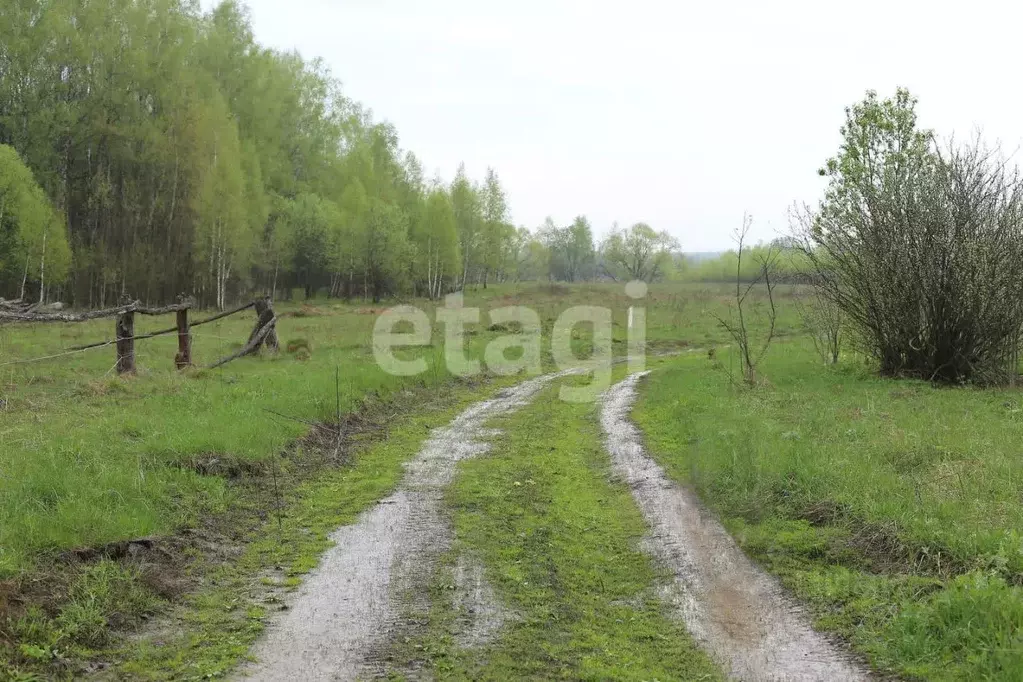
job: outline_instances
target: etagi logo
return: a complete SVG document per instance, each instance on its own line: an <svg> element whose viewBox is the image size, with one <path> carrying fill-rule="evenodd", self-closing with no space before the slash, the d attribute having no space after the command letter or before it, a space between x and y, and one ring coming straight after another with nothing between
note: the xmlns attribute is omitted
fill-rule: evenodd
<svg viewBox="0 0 1023 682"><path fill-rule="evenodd" d="M485 346L482 361L467 357L465 351L466 325L481 323L480 308L465 307L461 292L445 297L444 306L436 309L436 322L444 325L443 348L446 367L454 376L469 377L480 374L485 366L489 372L501 376L542 374L541 351L543 336L540 315L528 306L509 306L489 310L489 326L518 327L519 331L493 339ZM605 306L570 306L558 315L551 330L550 346L553 359L558 370L576 369L593 378L586 386L561 386L560 399L569 402L591 402L611 386L613 311ZM373 335L374 359L384 371L397 376L413 376L429 371L425 357L406 361L395 356L395 349L429 346L433 335L431 320L423 310L414 306L404 305L389 308L376 319ZM629 307L627 317L627 360L630 373L644 370L646 339L645 308L637 304ZM573 339L585 338L577 329L585 325L590 327L591 351L584 357L577 357L572 346ZM625 286L625 295L637 302L647 296L647 285L641 281L632 281ZM398 332L399 325L411 330Z"/></svg>

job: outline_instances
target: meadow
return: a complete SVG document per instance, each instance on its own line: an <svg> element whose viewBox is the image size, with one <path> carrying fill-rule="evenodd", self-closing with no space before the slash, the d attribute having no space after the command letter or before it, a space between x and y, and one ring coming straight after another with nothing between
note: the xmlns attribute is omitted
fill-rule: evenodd
<svg viewBox="0 0 1023 682"><path fill-rule="evenodd" d="M113 346L66 354L68 348L112 338L113 321L0 327L0 395L3 399L0 460L5 482L0 512L0 579L15 575L47 553L165 532L225 508L231 498L222 477L201 475L202 466L226 469L265 461L309 430L308 422L330 422L359 408L370 397L382 398L412 386L436 385L451 378L443 362L442 325L433 324L434 345L423 350L431 368L424 375L408 378L394 377L379 369L373 359L371 337L376 315L386 307L319 301L278 306L281 354L242 359L216 370L173 370L177 339L172 335L137 342L137 376L121 377L115 375ZM615 286L576 287L525 285L477 291L465 301L484 310L523 302L540 313L547 336L555 316L568 306L595 303L613 308L615 319L615 352L624 352L626 311L631 301ZM650 298L658 315L649 323L650 348L656 350L704 344L721 338L721 332L709 321L689 314L687 308L717 299L707 290L685 298L675 293L657 293ZM200 368L238 349L251 330L255 316L241 313L193 331L193 361ZM488 331L485 314L479 325L468 325L467 355L479 358L484 344L500 333ZM136 335L167 326L167 319L139 318ZM435 303L419 301L432 322Z"/></svg>
<svg viewBox="0 0 1023 682"><path fill-rule="evenodd" d="M771 386L738 390L721 380L720 360L685 358L650 376L635 414L652 452L676 479L690 483L725 522L742 547L815 608L818 626L842 635L882 671L922 679L1012 679L1023 667L1023 643L1018 626L1023 620L1023 471L1020 466L1021 397L1018 389L939 388L920 381L879 379L861 359L847 355L837 367L823 367L807 341L798 339L776 347L761 367Z"/></svg>
<svg viewBox="0 0 1023 682"><path fill-rule="evenodd" d="M269 603L254 585L294 586L325 546L327 533L388 492L426 429L516 377L453 378L444 367L441 325L433 325L433 344L419 350L431 369L416 377L393 377L375 366L370 338L376 315L384 306L323 299L277 304L282 353L241 359L218 370L173 370L174 336L138 342L138 375L116 377L112 347L61 356L68 347L109 338L112 322L0 327L0 604L0 641L12 679L32 679L35 670L81 673L83 662L99 660L133 676L158 679L226 673L259 632ZM819 627L842 637L877 670L910 679L1010 679L1023 665L1018 623L1023 621L1023 486L1018 447L1023 405L1018 389L937 388L921 381L880 379L866 360L847 348L836 367L823 366L805 335L795 303L799 287L779 287L776 335L753 388L738 381L734 344L717 319L729 316L733 286L691 283L654 284L644 302L652 374L644 381L635 415L651 451L674 478L695 488L747 551L813 609ZM642 529L632 503L616 488L607 489L591 414L549 399L515 419L493 457L464 466L449 500L457 529L502 576L541 551L569 580L556 586L499 579L498 588L529 617L490 652L509 674L529 674L527 653L553 635L534 626L549 612L574 614L559 637L563 674L599 677L621 662L652 674L679 665L712 674L681 633L672 648L645 648L643 633L665 627L657 607L648 603L633 614L641 638L633 646L614 626L621 614L597 603L574 609L600 574L609 595L655 570L628 548ZM628 299L621 284L520 284L470 291L464 304L486 309L524 304L538 311L546 332L561 311L572 305L603 305L613 309L613 352L625 354ZM244 313L194 331L194 360L201 367L239 347L255 321ZM432 650L432 664L471 677L481 670L452 651L443 630L425 632L416 655ZM178 633L170 645L155 646L144 635L147 619L172 618ZM467 354L479 358L486 343L507 331L490 328L486 316L468 334ZM520 539L543 518L561 535L543 549ZM492 495L504 483L529 479L543 484L511 499ZM613 644L604 660L582 655L602 631ZM529 436L541 422L561 425L549 448ZM513 526L489 524L479 508L503 515L525 509ZM601 548L614 547L626 570L600 564ZM578 537L580 515L606 536ZM151 541L137 554L121 545L136 538ZM136 333L168 325L166 320L143 320ZM432 321L436 303L417 301ZM754 334L764 330L763 315L754 315ZM585 329L575 347L587 352Z"/></svg>
<svg viewBox="0 0 1023 682"><path fill-rule="evenodd" d="M171 335L136 342L137 375L116 376L112 345L74 353L67 349L109 339L114 335L111 319L75 324L19 324L0 327L0 471L3 477L0 492L0 623L11 661L27 664L92 656L110 643L109 631L134 625L162 607L153 600L174 599L202 578L177 579L183 574L203 575L202 563L214 564L237 557L206 549L195 538L197 528L219 547L259 528L291 489L345 463L350 449L362 436L383 437L393 416L410 414L442 388L474 389L479 383L451 377L443 361L442 325L433 324L433 344L406 354L425 356L430 370L416 377L395 377L381 370L374 361L371 340L375 319L385 306L320 300L277 304L281 353L241 359L215 370L200 369L240 347L254 325L254 314L238 314L193 331L193 360L197 368L179 372L172 366L177 340ZM526 303L540 314L547 338L555 317L568 306L599 303L614 310L614 352L625 352L626 309L631 302L621 286L566 287L532 284L480 289L465 300L483 309ZM693 343L703 343L718 333L713 326L689 321L678 294L664 292L659 323L651 325L651 347L664 349L685 346L672 331L677 323L686 325ZM477 358L500 330L489 331L486 314L478 325L467 325L466 355ZM140 563L157 563L157 575L138 574L128 541L158 539ZM124 604L114 599L110 581L142 585L137 598ZM167 318L138 318L138 335L168 326ZM90 562L107 557L120 561L93 573ZM416 301L434 322L436 303ZM585 353L585 333L573 345ZM696 297L711 302L715 295L707 290ZM544 364L551 364L549 345L544 344Z"/></svg>

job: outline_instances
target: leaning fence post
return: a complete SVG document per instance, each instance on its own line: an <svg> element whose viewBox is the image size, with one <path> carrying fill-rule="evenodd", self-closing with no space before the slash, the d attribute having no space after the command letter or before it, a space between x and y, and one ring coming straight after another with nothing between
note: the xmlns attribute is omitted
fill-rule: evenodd
<svg viewBox="0 0 1023 682"><path fill-rule="evenodd" d="M179 349L175 359L175 365L178 370L191 366L192 362L191 357L191 343L190 330L188 320L188 309L187 308L177 311L176 316L178 335L178 343Z"/></svg>
<svg viewBox="0 0 1023 682"><path fill-rule="evenodd" d="M134 332L134 307L129 307L116 318L115 332L117 359L116 369L119 374L135 373Z"/></svg>
<svg viewBox="0 0 1023 682"><path fill-rule="evenodd" d="M261 329L273 319L275 315L271 305L271 300L268 296L254 301L254 305L257 316L255 328L249 338L250 342L254 338ZM275 353L279 348L279 343L276 330L272 328L266 335L262 342Z"/></svg>

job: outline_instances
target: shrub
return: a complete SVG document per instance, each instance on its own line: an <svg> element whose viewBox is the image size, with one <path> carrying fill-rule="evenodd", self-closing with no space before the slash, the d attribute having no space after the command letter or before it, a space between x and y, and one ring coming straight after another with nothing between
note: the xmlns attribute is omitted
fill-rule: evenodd
<svg viewBox="0 0 1023 682"><path fill-rule="evenodd" d="M875 358L883 375L909 375L940 382L1002 383L1015 378L1023 313L1023 183L1015 170L1009 170L997 150L988 150L977 138L971 144L939 147L930 132L916 129L915 99L901 88L894 99L879 101L872 91L863 102L848 109L841 150L820 172L831 181L818 211L801 215L803 247L815 271L821 294L844 312L864 350Z"/></svg>

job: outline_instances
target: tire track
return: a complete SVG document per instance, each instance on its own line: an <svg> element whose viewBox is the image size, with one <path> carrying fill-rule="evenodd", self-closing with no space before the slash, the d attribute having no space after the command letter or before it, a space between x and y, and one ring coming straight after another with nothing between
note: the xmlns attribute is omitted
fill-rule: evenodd
<svg viewBox="0 0 1023 682"><path fill-rule="evenodd" d="M750 561L726 531L691 490L670 480L662 468L645 453L638 430L628 418L635 396L635 383L648 372L633 374L603 395L600 419L615 471L627 482L652 532L645 541L646 549L674 571L675 580L667 595L695 638L719 660L735 679L755 681L825 680L844 681L869 679L869 674L854 663L847 654L814 630L798 605L786 595L779 584Z"/></svg>
<svg viewBox="0 0 1023 682"><path fill-rule="evenodd" d="M304 581L282 616L272 624L251 652L258 662L243 670L243 679L254 681L307 680L346 680L383 673L382 666L374 661L393 635L402 629L402 615L429 598L424 594L439 556L451 546L452 532L442 511L442 494L455 476L458 461L478 456L490 449L487 440L496 432L483 426L488 420L527 405L550 381L579 371L568 370L532 379L505 390L492 399L473 404L445 427L434 429L415 457L405 465L407 470L396 492L361 514L356 523L339 528L330 536L336 545L324 554L319 565Z"/></svg>

